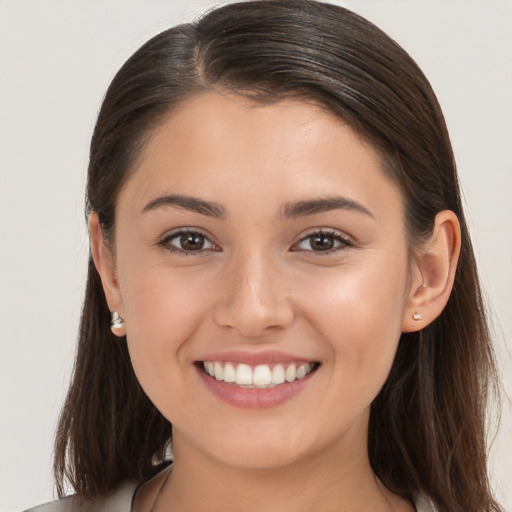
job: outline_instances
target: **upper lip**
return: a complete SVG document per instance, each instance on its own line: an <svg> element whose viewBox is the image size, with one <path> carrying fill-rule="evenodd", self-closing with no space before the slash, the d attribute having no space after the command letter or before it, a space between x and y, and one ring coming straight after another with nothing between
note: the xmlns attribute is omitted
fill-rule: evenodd
<svg viewBox="0 0 512 512"><path fill-rule="evenodd" d="M259 351L229 350L231 351L223 351L214 353L210 353L198 359L200 361L243 363L251 365L281 363L308 363L316 361L313 359L295 355L280 351L269 350Z"/></svg>

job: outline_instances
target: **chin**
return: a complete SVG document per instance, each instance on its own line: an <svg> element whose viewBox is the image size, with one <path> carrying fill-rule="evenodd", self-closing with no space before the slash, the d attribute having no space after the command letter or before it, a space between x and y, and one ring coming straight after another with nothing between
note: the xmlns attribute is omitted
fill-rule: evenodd
<svg viewBox="0 0 512 512"><path fill-rule="evenodd" d="M308 458L325 447L326 440L323 436L321 440L299 429L294 430L281 424L272 426L260 423L251 427L240 423L235 430L223 429L219 436L209 436L201 442L203 451L207 452L210 459L235 468L251 470L269 470L281 468L288 466Z"/></svg>
<svg viewBox="0 0 512 512"><path fill-rule="evenodd" d="M285 467L293 464L302 459L305 455L301 450L291 447L276 447L267 445L251 448L246 445L244 449L238 449L232 446L227 450L217 456L217 460L221 460L224 464L241 469L250 470L273 470Z"/></svg>

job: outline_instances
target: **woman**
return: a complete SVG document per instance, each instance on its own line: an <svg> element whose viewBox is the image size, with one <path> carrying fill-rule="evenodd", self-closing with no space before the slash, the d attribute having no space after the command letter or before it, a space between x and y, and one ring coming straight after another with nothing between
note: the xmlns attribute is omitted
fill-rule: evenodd
<svg viewBox="0 0 512 512"><path fill-rule="evenodd" d="M291 0L235 3L213 11L194 24L180 26L156 36L131 57L115 77L104 100L92 140L87 191L91 256L75 374L61 418L56 444L55 470L60 494L67 477L78 495L48 506L50 510L130 510L313 510L480 511L501 510L491 497L486 472L483 406L494 374L492 354L472 251L460 200L453 156L442 114L427 80L407 54L375 26L342 8L314 2ZM172 435L173 464L168 463Z"/></svg>

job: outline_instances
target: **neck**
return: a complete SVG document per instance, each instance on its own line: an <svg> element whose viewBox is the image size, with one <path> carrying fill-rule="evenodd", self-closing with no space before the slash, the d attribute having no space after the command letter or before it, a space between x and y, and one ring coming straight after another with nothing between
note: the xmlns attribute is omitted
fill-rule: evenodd
<svg viewBox="0 0 512 512"><path fill-rule="evenodd" d="M175 464L167 482L159 488L153 511L194 512L206 510L210 512L248 512L264 510L268 512L309 512L316 509L325 512L355 512L371 510L375 512L412 511L411 505L388 491L378 480L371 469L367 455L366 438L353 443L341 454L338 446L328 446L314 455L273 468L242 468L223 463L190 446L179 434L174 436Z"/></svg>

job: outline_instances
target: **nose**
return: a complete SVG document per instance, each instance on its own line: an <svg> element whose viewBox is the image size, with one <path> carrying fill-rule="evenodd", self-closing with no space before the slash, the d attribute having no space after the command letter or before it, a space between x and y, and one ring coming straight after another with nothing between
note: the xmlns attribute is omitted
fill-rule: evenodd
<svg viewBox="0 0 512 512"><path fill-rule="evenodd" d="M254 253L250 255L240 255L237 260L226 268L226 275L221 296L214 310L213 316L215 323L224 329L227 329L247 338L256 338L286 328L293 322L294 314L291 300L288 294L290 289L283 271L279 269L279 265L266 255Z"/></svg>

